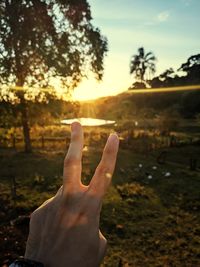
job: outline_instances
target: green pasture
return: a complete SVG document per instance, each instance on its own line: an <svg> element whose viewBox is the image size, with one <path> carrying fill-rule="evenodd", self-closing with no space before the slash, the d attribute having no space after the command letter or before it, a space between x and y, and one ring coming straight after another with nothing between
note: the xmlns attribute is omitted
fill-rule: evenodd
<svg viewBox="0 0 200 267"><path fill-rule="evenodd" d="M190 145L168 148L165 164L157 164L157 157L163 149L158 149L147 154L135 152L133 147L124 146L121 144L115 173L113 177L113 183L106 196L102 210L101 223L101 228L108 241L108 251L102 266L114 267L119 266L188 266L200 266L200 196L199 192L200 186L200 161L196 171L191 171L189 163L191 154L199 160L200 153L199 146ZM1 195L0 200L2 209L0 215L0 256L1 263L7 259L12 259L23 253L27 234L27 227L19 227L11 223L21 215L28 215L45 200L55 194L62 182L62 167L66 149L65 145L63 149L48 149L44 150L38 149L32 154L26 154L21 151L7 148L0 151L0 185ZM83 153L83 182L88 183L101 156L103 142L96 142L87 143Z"/></svg>

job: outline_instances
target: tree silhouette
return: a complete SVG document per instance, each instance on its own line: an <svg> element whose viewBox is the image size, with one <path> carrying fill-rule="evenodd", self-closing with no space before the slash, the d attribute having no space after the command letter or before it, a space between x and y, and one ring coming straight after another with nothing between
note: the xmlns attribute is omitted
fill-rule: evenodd
<svg viewBox="0 0 200 267"><path fill-rule="evenodd" d="M31 148L27 99L31 95L32 99L38 92L20 90L29 86L43 88L51 84L52 77L56 77L61 81L63 85L73 89L89 71L92 71L97 79L101 79L103 72L103 60L104 56L107 51L107 39L101 35L99 29L94 27L91 23L91 19L90 7L87 0L65 0L2 0L0 5L0 75L1 95L8 94L11 100L19 104L25 144L25 151L30 152ZM10 86L17 86L20 91L10 93L9 90ZM43 92L40 96L44 96Z"/></svg>
<svg viewBox="0 0 200 267"><path fill-rule="evenodd" d="M130 66L130 74L134 74L137 81L144 82L146 81L145 77L145 73L146 75L148 70L148 72L149 76L153 74L155 73L155 64L156 58L152 52L145 53L145 51L143 47L142 47L138 49L138 53L136 54L131 57ZM149 78L151 77L147 77Z"/></svg>
<svg viewBox="0 0 200 267"><path fill-rule="evenodd" d="M198 54L192 56L188 58L186 62L182 64L180 68L177 71L179 72L176 72L171 68L168 69L156 77L155 77L149 81L149 83L153 88L160 87L169 87L173 86L190 85L198 84L200 81L200 54ZM187 75L183 75L183 72L187 73L185 74Z"/></svg>
<svg viewBox="0 0 200 267"><path fill-rule="evenodd" d="M162 78L160 79L164 81L168 79L169 78L174 78L175 77L175 73L173 69L174 68L170 68L164 71L164 72L159 75L160 78Z"/></svg>
<svg viewBox="0 0 200 267"><path fill-rule="evenodd" d="M156 87L160 88L158 87L164 87L173 86L176 80L177 80L177 76L173 69L174 68L171 68L167 69L162 73L158 76L153 78L153 79L149 81L150 86L156 88Z"/></svg>
<svg viewBox="0 0 200 267"><path fill-rule="evenodd" d="M177 70L182 71L187 73L187 83L191 84L195 84L200 82L200 54L196 54L198 55L194 55L188 58L187 62L182 64L180 68Z"/></svg>

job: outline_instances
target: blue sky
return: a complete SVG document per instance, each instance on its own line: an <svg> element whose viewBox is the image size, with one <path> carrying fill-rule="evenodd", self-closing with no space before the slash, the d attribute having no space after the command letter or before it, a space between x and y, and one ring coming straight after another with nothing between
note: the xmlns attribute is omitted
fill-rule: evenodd
<svg viewBox="0 0 200 267"><path fill-rule="evenodd" d="M188 57L194 54L200 53L200 31L199 27L200 23L200 0L88 0L90 5L93 19L93 24L100 28L102 34L107 37L109 50L107 57L105 59L105 68L103 81L100 84L94 81L91 76L88 81L83 82L75 92L75 98L87 98L87 91L90 91L90 98L106 95L116 94L126 89L132 83L133 79L129 74L129 64L131 56L136 53L138 48L143 46L147 52L152 51L158 59L157 64L157 75L172 66L175 70L186 61Z"/></svg>

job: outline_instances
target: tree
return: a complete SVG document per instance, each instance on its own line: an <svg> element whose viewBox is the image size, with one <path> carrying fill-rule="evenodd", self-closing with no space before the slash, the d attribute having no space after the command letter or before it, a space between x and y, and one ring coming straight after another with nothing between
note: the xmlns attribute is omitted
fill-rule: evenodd
<svg viewBox="0 0 200 267"><path fill-rule="evenodd" d="M164 72L159 75L159 77L160 77L162 81L164 81L170 78L174 78L175 77L175 73L173 69L174 68L170 68L164 71Z"/></svg>
<svg viewBox="0 0 200 267"><path fill-rule="evenodd" d="M187 62L182 64L178 71L182 71L187 73L186 79L188 84L196 84L200 82L200 54L196 54L198 55L194 55L188 58Z"/></svg>
<svg viewBox="0 0 200 267"><path fill-rule="evenodd" d="M145 53L145 51L143 47L142 47L138 49L138 53L134 55L131 57L130 66L130 74L134 74L137 81L144 82L146 81L145 77L145 73L146 75L148 70L148 72L149 76L155 73L155 64L156 58L152 52ZM147 78L150 79L150 77Z"/></svg>
<svg viewBox="0 0 200 267"><path fill-rule="evenodd" d="M137 82L137 81L133 83L128 89L128 90L139 89L145 89L146 88L146 84L143 82Z"/></svg>
<svg viewBox="0 0 200 267"><path fill-rule="evenodd" d="M151 86L152 87L154 88L174 86L176 82L178 77L174 71L173 68L168 68L170 69L166 69L163 73L162 72L159 76L155 77L151 80L149 82Z"/></svg>
<svg viewBox="0 0 200 267"><path fill-rule="evenodd" d="M6 94L10 96L9 100L17 102L20 109L25 145L25 151L30 153L31 149L28 110L27 99L35 97L39 92L42 97L45 93L41 93L39 88L45 88L52 84L56 76L61 85L69 89L73 89L89 71L92 71L97 79L101 79L103 72L103 60L104 56L107 51L107 39L101 35L99 29L94 27L91 23L92 18L89 4L86 0L4 0L0 4L0 75L1 95ZM14 86L20 89L16 92L9 89ZM27 90L30 86L38 90Z"/></svg>
<svg viewBox="0 0 200 267"><path fill-rule="evenodd" d="M199 84L200 80L200 54L198 54L192 56L188 58L186 62L182 64L180 68L179 67L178 72L176 72L171 68L170 68L166 70L158 76L149 81L149 83L153 88L160 87L166 87L177 86L186 85ZM185 74L187 75L183 75L183 72L187 73Z"/></svg>

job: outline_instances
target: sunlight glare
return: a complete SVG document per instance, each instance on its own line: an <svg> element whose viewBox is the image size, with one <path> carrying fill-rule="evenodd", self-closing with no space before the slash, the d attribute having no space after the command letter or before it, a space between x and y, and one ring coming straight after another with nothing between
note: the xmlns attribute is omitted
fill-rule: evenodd
<svg viewBox="0 0 200 267"><path fill-rule="evenodd" d="M78 121L80 122L82 126L96 126L111 125L115 123L115 121L109 120L98 119L90 118L78 118L76 119L69 119L61 120L61 124L64 124L71 125L73 122Z"/></svg>
<svg viewBox="0 0 200 267"><path fill-rule="evenodd" d="M76 88L72 94L73 99L76 100L81 101L97 99L97 98L105 96L112 95L116 92L110 88L109 87L109 91L106 85L101 83L96 82L98 81L92 80L87 80L85 81L84 81Z"/></svg>
<svg viewBox="0 0 200 267"><path fill-rule="evenodd" d="M189 85L187 86L180 86L170 87L154 88L134 89L127 91L124 93L131 94L135 94L152 93L165 93L170 92L185 91L200 90L200 85Z"/></svg>

